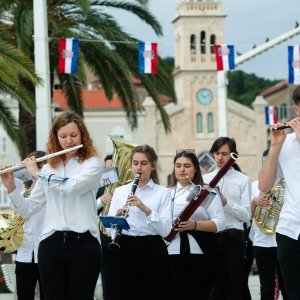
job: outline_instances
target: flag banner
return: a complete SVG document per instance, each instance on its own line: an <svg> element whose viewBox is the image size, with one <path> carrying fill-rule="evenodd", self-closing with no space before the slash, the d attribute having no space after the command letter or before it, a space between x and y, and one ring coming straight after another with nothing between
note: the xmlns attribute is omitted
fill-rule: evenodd
<svg viewBox="0 0 300 300"><path fill-rule="evenodd" d="M299 45L297 46L288 46L288 62L289 74L289 78L288 80L289 84L300 84L300 47Z"/></svg>
<svg viewBox="0 0 300 300"><path fill-rule="evenodd" d="M77 72L78 53L79 47L79 41L78 39L70 38L61 38L59 42L59 59L58 72L61 73L73 74Z"/></svg>
<svg viewBox="0 0 300 300"><path fill-rule="evenodd" d="M150 74L157 74L158 53L157 52L157 43L152 43L146 42L148 43L139 42L138 59L139 57L139 72L143 74L143 73Z"/></svg>
<svg viewBox="0 0 300 300"><path fill-rule="evenodd" d="M231 70L235 68L234 55L234 46L232 45L221 44L219 45L215 45L215 54L216 58L217 70L220 71Z"/></svg>
<svg viewBox="0 0 300 300"><path fill-rule="evenodd" d="M276 112L276 108L273 106L266 106L265 109L265 121L266 125L273 125L277 123Z"/></svg>

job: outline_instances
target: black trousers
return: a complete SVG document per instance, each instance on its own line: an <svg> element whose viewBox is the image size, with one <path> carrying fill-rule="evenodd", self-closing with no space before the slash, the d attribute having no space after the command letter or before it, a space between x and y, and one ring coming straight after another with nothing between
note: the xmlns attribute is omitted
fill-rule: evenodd
<svg viewBox="0 0 300 300"><path fill-rule="evenodd" d="M37 263L25 263L16 261L16 270L15 268L16 280L17 292L18 300L34 300L35 296L35 290L37 282L39 282L40 295L40 299L44 299L43 294L40 278L39 274L38 265Z"/></svg>
<svg viewBox="0 0 300 300"><path fill-rule="evenodd" d="M243 276L243 271L245 256L245 252L244 231L235 229L228 229L223 232L217 233L216 237L218 248L219 257L220 265L218 270L219 276L213 284L212 292L210 298L210 299L231 300L240 300L244 297L242 296Z"/></svg>
<svg viewBox="0 0 300 300"><path fill-rule="evenodd" d="M173 284L172 288L174 292L173 297L174 300L192 300L196 299L201 300L207 300L209 296L210 288L211 290L212 276L211 269L208 261L208 257L203 254L192 254L182 255L169 255L171 271L172 284Z"/></svg>
<svg viewBox="0 0 300 300"><path fill-rule="evenodd" d="M121 256L120 251L113 251L108 248L109 243L112 241L110 237L104 234L100 231L101 244L102 250L101 276L102 283L103 297L104 300L118 300L122 299L122 293L121 289L115 288L120 286L121 279L120 275L121 265Z"/></svg>
<svg viewBox="0 0 300 300"><path fill-rule="evenodd" d="M285 292L282 279L281 273L278 262L277 257L277 247L262 247L254 246L254 252L257 266L259 275L260 282L261 300L274 300L275 288L275 280L276 272L278 275L279 285L282 292L283 297L285 300Z"/></svg>
<svg viewBox="0 0 300 300"><path fill-rule="evenodd" d="M282 234L276 233L277 249L277 254L283 278L285 289L289 300L300 300L300 239L296 240Z"/></svg>
<svg viewBox="0 0 300 300"><path fill-rule="evenodd" d="M251 300L251 294L248 283L250 273L254 258L253 245L252 241L249 238L249 234L251 226L247 229L244 225L245 231L244 229L245 239L245 257L243 271L243 300Z"/></svg>
<svg viewBox="0 0 300 300"><path fill-rule="evenodd" d="M91 232L79 233L68 231L58 231L40 243L38 257L40 274L46 300L92 300L100 270L101 258L101 247L97 239L89 233Z"/></svg>
<svg viewBox="0 0 300 300"><path fill-rule="evenodd" d="M122 296L118 300L147 300L160 299L169 300L173 299L172 292L167 248L163 240L160 236L151 236L131 237L122 235L120 239L121 267L121 273L122 283L120 287L115 287L120 289L122 292ZM187 274L183 274L184 277Z"/></svg>

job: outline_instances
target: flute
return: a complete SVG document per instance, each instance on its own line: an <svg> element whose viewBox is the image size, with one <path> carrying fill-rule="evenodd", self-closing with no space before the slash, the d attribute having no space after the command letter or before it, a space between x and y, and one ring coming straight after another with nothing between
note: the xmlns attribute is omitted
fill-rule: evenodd
<svg viewBox="0 0 300 300"><path fill-rule="evenodd" d="M273 126L271 129L271 131L284 130L284 129L291 128L291 126L286 123L282 123L284 124L277 126Z"/></svg>
<svg viewBox="0 0 300 300"><path fill-rule="evenodd" d="M36 162L41 162L54 157L70 152L78 149L83 147L83 144L81 144L74 147L49 154L42 157L36 159ZM21 163L17 164L16 164L3 170L0 170L0 175L6 173L10 171L12 171L24 168L26 167Z"/></svg>

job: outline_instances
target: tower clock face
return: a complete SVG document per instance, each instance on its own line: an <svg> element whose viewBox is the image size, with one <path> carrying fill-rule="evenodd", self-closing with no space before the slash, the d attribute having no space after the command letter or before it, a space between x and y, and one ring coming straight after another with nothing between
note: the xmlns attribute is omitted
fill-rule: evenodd
<svg viewBox="0 0 300 300"><path fill-rule="evenodd" d="M211 90L207 88L201 88L203 89L199 89L196 94L196 99L198 103L203 105L207 105L211 103L213 99L213 94Z"/></svg>

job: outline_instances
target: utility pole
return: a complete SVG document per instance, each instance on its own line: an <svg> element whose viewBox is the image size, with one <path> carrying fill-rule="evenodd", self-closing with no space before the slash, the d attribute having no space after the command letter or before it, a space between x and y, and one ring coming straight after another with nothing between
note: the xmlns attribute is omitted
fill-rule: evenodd
<svg viewBox="0 0 300 300"><path fill-rule="evenodd" d="M37 150L46 150L46 145L48 140L49 132L52 124L51 107L50 77L49 58L48 28L47 7L46 0L33 0L34 18L34 44L35 70L37 75L42 78L44 84L36 86L35 90L36 108L36 134Z"/></svg>

